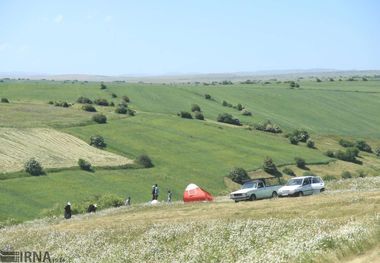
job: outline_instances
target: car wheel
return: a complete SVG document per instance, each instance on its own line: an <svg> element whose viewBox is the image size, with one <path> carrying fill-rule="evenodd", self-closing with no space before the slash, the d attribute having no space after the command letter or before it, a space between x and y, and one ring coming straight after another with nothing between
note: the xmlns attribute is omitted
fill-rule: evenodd
<svg viewBox="0 0 380 263"><path fill-rule="evenodd" d="M278 198L278 194L275 192L272 193L272 198Z"/></svg>
<svg viewBox="0 0 380 263"><path fill-rule="evenodd" d="M253 194L252 194L249 199L251 201L252 201L256 200L256 196Z"/></svg>
<svg viewBox="0 0 380 263"><path fill-rule="evenodd" d="M303 192L299 192L298 195L300 197L304 196Z"/></svg>
<svg viewBox="0 0 380 263"><path fill-rule="evenodd" d="M325 189L323 187L320 191L321 193L325 191Z"/></svg>

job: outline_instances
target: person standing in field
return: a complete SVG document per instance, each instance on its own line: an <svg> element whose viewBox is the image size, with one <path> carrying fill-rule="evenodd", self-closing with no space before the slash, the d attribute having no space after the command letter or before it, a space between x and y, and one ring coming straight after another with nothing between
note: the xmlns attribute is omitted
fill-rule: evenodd
<svg viewBox="0 0 380 263"><path fill-rule="evenodd" d="M158 184L155 184L154 191L154 198L153 196L154 199L152 200L158 200L159 192Z"/></svg>
<svg viewBox="0 0 380 263"><path fill-rule="evenodd" d="M155 200L155 191L156 185L153 185L152 188L152 201Z"/></svg>
<svg viewBox="0 0 380 263"><path fill-rule="evenodd" d="M71 204L69 201L66 206L64 208L64 218L66 219L70 219L72 215Z"/></svg>
<svg viewBox="0 0 380 263"><path fill-rule="evenodd" d="M131 198L129 195L125 202L126 207L127 206L130 206L131 204Z"/></svg>
<svg viewBox="0 0 380 263"><path fill-rule="evenodd" d="M167 202L170 203L172 202L172 193L169 189L168 191L167 198Z"/></svg>

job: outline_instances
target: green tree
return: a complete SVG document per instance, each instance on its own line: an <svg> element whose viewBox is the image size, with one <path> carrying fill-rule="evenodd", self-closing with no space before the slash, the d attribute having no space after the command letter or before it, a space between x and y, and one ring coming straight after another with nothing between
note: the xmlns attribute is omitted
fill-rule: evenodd
<svg viewBox="0 0 380 263"><path fill-rule="evenodd" d="M241 168L233 168L233 170L231 170L228 176L231 180L239 184L242 184L251 178L248 175L248 174L245 169Z"/></svg>
<svg viewBox="0 0 380 263"><path fill-rule="evenodd" d="M33 158L29 160L24 164L25 171L31 175L36 176L43 175L44 173L43 167L42 166L38 161Z"/></svg>

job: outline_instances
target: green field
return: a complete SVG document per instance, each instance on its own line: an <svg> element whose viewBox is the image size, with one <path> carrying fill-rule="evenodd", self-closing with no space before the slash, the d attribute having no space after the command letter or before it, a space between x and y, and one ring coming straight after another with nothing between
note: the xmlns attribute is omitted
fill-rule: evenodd
<svg viewBox="0 0 380 263"><path fill-rule="evenodd" d="M289 89L288 83L219 85L213 86L179 84L175 85L118 83L107 83L108 89L100 90L99 83L44 81L6 81L0 83L0 96L10 99L10 104L0 103L0 127L52 127L88 141L90 136L96 134L103 135L108 145L107 150L133 159L142 153L149 154L156 167L149 169L104 170L99 168L94 174L75 169L61 170L39 177L28 177L0 180L0 221L9 218L24 220L40 216L42 209L50 208L57 203L62 205L69 200L73 203L77 203L93 195L112 192L123 197L130 195L134 203L149 201L151 184L159 183L163 200L167 189L173 190L175 199L180 200L187 184L192 182L198 184L215 195L227 194L228 190L224 178L233 167L243 167L249 171L260 168L265 157L270 156L279 165L294 163L294 157L302 157L309 163L325 163L331 160L323 154L324 147L336 147L336 139L342 136L352 138L364 138L371 142L373 147L380 146L380 117L380 81L326 82L319 83L303 79L300 89ZM317 149L309 149L304 144L297 146L292 145L281 135L275 135L239 127L215 123L217 115L224 112L230 113L248 126L268 119L280 125L285 132L298 128L307 129L316 140ZM128 95L132 101L128 106L138 111L135 117L127 117L116 114L113 107L96 107L110 118L104 126L91 122L92 113L82 112L78 103L67 109L48 105L48 101L67 101L73 103L80 96L94 98L105 98L118 104L122 95ZM180 110L189 110L193 102L200 105L207 121L181 119L175 114ZM254 113L251 117L243 116L235 109L221 106L222 99L234 104L241 103ZM380 163L370 156L371 165L377 169ZM325 143L325 138L333 138L335 144ZM214 100L206 100L203 94L210 94ZM118 98L112 98L111 93L117 94ZM319 142L324 143L323 147L318 147Z"/></svg>

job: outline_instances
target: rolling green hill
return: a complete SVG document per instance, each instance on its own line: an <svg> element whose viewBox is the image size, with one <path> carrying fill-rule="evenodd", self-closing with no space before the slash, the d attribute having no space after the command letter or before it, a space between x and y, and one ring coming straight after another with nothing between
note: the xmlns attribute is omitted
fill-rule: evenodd
<svg viewBox="0 0 380 263"><path fill-rule="evenodd" d="M302 157L309 163L324 163L330 161L318 147L318 142L328 137L337 138L344 136L355 138L365 138L379 145L380 109L380 86L378 81L330 82L300 81L301 89L289 89L288 83L218 85L212 86L179 84L175 85L107 83L107 90L100 90L99 83L43 81L7 81L0 83L0 96L10 99L10 104L0 104L1 116L0 127L52 127L88 141L90 136L96 134L103 135L108 145L107 150L133 159L142 153L149 154L156 167L149 169L118 169L112 170L98 169L94 174L74 169L62 169L40 177L28 177L0 180L0 221L8 218L27 219L39 216L42 209L51 207L57 203L62 204L70 199L73 204L93 195L112 192L123 197L130 195L134 203L149 201L151 184L160 184L163 199L167 189L173 190L175 199L181 199L182 191L188 183L194 182L216 195L227 193L224 178L232 167L238 166L251 170L260 168L265 157L270 155L277 165L294 163L294 157ZM293 146L281 135L275 135L240 127L215 123L217 115L224 112L231 113L247 126L268 119L280 125L285 132L297 128L306 128L317 140L317 149L310 149L303 145ZM48 100L73 102L80 96L94 98L105 98L118 104L122 95L128 95L131 99L129 106L137 111L137 116L129 117L116 114L113 107L97 107L98 111L104 112L109 118L108 124L94 124L91 120L92 113L83 112L78 104L66 109L47 105ZM179 110L189 111L192 103L199 104L207 121L181 119L176 114ZM234 104L241 103L253 112L253 116L243 116L235 109L221 106L222 99ZM214 100L206 100L203 94L210 94ZM21 104L30 111L16 110ZM118 97L113 99L110 93L115 93Z"/></svg>

